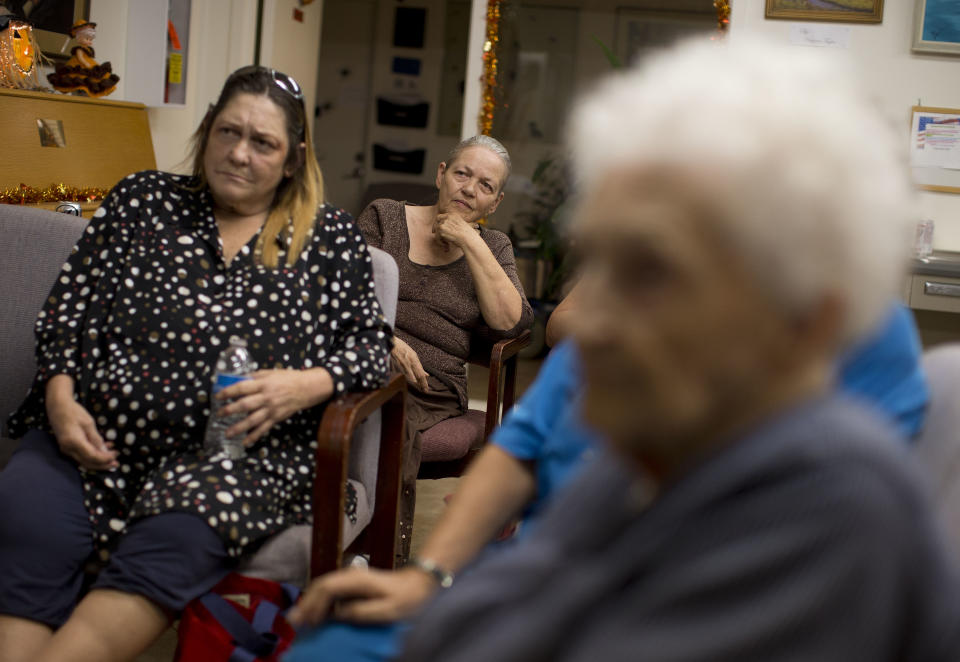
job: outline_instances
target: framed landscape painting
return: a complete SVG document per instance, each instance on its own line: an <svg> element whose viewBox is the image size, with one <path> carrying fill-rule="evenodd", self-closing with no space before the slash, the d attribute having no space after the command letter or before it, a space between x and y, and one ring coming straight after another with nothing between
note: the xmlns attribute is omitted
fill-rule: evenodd
<svg viewBox="0 0 960 662"><path fill-rule="evenodd" d="M883 0L766 0L765 17L769 18L808 21L822 21L878 23L882 22L883 6ZM948 2L956 0L944 0Z"/></svg>
<svg viewBox="0 0 960 662"><path fill-rule="evenodd" d="M960 55L960 3L956 0L917 0L914 37L912 50L915 52Z"/></svg>

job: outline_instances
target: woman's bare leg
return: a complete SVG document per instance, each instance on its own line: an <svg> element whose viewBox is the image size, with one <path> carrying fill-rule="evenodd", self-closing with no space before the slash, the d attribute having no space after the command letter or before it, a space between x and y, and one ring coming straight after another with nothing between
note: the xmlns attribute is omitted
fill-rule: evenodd
<svg viewBox="0 0 960 662"><path fill-rule="evenodd" d="M69 619L34 657L37 662L118 662L132 660L162 634L170 623L167 613L151 601L141 596L109 589L93 589L79 604Z"/></svg>
<svg viewBox="0 0 960 662"><path fill-rule="evenodd" d="M29 660L33 660L36 654L50 639L53 633L50 627L34 621L12 616L0 615L0 660L7 662L25 662Z"/></svg>

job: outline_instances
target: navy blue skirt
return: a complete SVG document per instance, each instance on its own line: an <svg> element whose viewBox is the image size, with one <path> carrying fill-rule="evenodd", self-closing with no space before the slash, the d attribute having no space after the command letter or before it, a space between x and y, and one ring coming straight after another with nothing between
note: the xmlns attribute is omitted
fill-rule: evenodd
<svg viewBox="0 0 960 662"><path fill-rule="evenodd" d="M93 552L93 530L84 504L80 474L75 461L61 453L53 436L35 429L25 436L0 477L0 612L57 628L68 619L84 588L85 570ZM112 551L108 563L93 582L92 589L109 589L141 595L171 613L181 611L188 602L208 591L230 571L236 562L228 556L220 537L197 515L173 512L134 521Z"/></svg>

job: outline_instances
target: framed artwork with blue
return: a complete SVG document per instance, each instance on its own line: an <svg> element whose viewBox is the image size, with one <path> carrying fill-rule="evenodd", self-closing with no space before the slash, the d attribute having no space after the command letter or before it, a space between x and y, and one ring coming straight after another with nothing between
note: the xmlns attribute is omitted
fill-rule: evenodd
<svg viewBox="0 0 960 662"><path fill-rule="evenodd" d="M960 3L955 0L917 0L916 7L914 37L912 51L920 53L928 53L960 55Z"/></svg>

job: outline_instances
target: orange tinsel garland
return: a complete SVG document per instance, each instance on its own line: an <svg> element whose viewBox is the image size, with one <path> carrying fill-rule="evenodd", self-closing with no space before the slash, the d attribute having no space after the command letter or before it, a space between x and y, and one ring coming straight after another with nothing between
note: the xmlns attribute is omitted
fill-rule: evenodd
<svg viewBox="0 0 960 662"><path fill-rule="evenodd" d="M731 8L731 0L714 0L714 6L717 12L718 30L724 34L729 27Z"/></svg>
<svg viewBox="0 0 960 662"><path fill-rule="evenodd" d="M501 0L488 0L486 23L486 38L483 50L483 85L481 110L479 120L479 129L481 134L490 135L493 124L498 84L497 80L499 67L498 52L501 12Z"/></svg>
<svg viewBox="0 0 960 662"><path fill-rule="evenodd" d="M62 183L52 184L48 187L43 189L35 188L22 183L18 187L0 191L0 204L34 204L44 202L70 201L75 202L92 202L102 200L110 190L96 187L70 187Z"/></svg>

